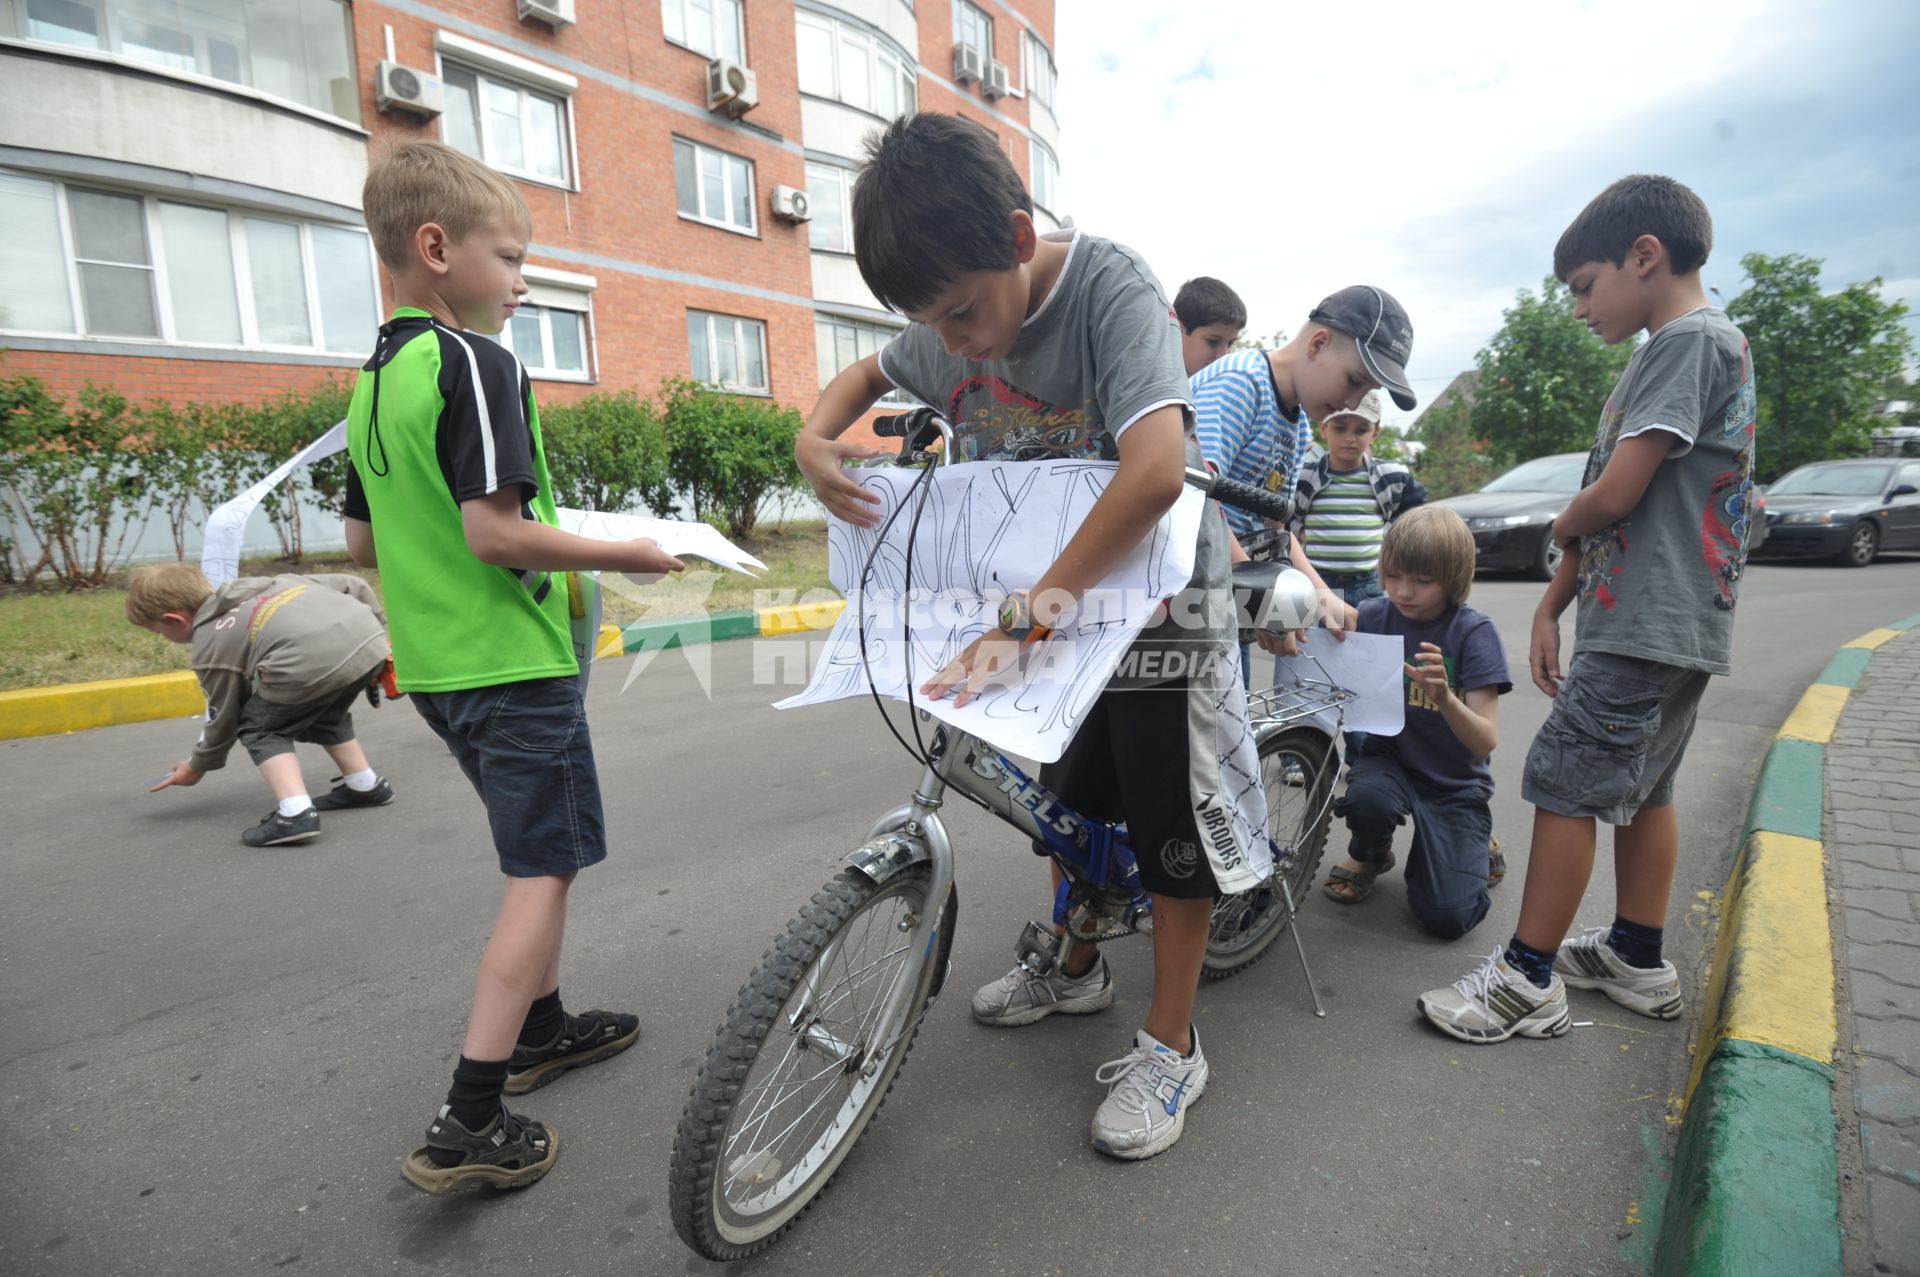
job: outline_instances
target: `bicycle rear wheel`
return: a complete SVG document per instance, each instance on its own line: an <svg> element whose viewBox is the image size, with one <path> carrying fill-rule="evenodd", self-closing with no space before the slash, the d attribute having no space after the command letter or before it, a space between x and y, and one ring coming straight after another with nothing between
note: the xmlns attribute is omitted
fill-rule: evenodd
<svg viewBox="0 0 1920 1277"><path fill-rule="evenodd" d="M1296 725L1273 733L1260 741L1257 749L1268 810L1268 835L1275 847L1274 878L1250 891L1221 898L1214 907L1202 973L1208 979L1220 980L1256 963L1289 925L1289 916L1276 884L1284 879L1296 905L1303 901L1324 853L1336 762L1329 737L1318 729Z"/></svg>
<svg viewBox="0 0 1920 1277"><path fill-rule="evenodd" d="M931 868L921 863L880 885L851 868L828 882L788 926L744 985L704 1060L676 1133L668 1192L674 1226L684 1242L710 1260L732 1260L752 1254L775 1242L823 1191L881 1107L904 1062L946 956L957 911L957 892L947 893L938 946L913 946L912 934L927 903ZM903 1023L889 1027L878 1023L891 992L905 982L914 988Z"/></svg>

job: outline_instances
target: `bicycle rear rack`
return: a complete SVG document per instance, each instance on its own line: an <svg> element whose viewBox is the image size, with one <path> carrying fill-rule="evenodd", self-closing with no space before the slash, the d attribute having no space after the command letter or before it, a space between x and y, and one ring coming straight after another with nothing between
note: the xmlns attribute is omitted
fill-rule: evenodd
<svg viewBox="0 0 1920 1277"><path fill-rule="evenodd" d="M1255 731L1300 722L1324 713L1337 711L1355 699L1356 693L1335 685L1330 679L1297 678L1248 693L1249 714Z"/></svg>

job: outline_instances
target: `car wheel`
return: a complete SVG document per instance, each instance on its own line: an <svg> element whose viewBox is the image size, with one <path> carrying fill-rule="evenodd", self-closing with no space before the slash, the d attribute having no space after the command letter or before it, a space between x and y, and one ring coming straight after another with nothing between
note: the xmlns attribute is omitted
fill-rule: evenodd
<svg viewBox="0 0 1920 1277"><path fill-rule="evenodd" d="M1557 573L1564 553L1550 528L1543 537L1530 570L1530 574L1534 579L1550 581Z"/></svg>
<svg viewBox="0 0 1920 1277"><path fill-rule="evenodd" d="M1880 534L1877 526L1869 520L1862 520L1853 527L1845 546L1836 556L1836 562L1843 566L1859 568L1871 564L1878 553Z"/></svg>

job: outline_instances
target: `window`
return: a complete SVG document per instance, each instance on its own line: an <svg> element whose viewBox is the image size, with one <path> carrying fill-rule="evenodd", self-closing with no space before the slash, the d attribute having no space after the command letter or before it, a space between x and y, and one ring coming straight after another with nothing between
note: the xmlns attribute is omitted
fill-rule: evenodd
<svg viewBox="0 0 1920 1277"><path fill-rule="evenodd" d="M742 0L661 0L666 40L711 57L723 57L745 64Z"/></svg>
<svg viewBox="0 0 1920 1277"><path fill-rule="evenodd" d="M1037 205L1051 212L1057 209L1059 171L1057 159L1047 147L1036 139L1030 139L1032 196Z"/></svg>
<svg viewBox="0 0 1920 1277"><path fill-rule="evenodd" d="M280 348L360 355L373 347L379 306L370 241L364 230L259 216L130 193L71 186L0 171L0 217L10 229L0 246L0 267L10 285L0 297L0 328L17 331L156 340L229 347Z"/></svg>
<svg viewBox="0 0 1920 1277"><path fill-rule="evenodd" d="M748 160L680 138L672 139L678 208L681 217L748 234L756 234L756 209L753 164Z"/></svg>
<svg viewBox="0 0 1920 1277"><path fill-rule="evenodd" d="M965 0L953 0L953 29L955 46L970 45L980 51L983 67L993 60L993 32L992 19L980 9Z"/></svg>
<svg viewBox="0 0 1920 1277"><path fill-rule="evenodd" d="M853 251L851 221L851 197L856 175L853 170L834 165L810 162L806 166L810 212L809 235L810 247L818 250L848 253Z"/></svg>
<svg viewBox="0 0 1920 1277"><path fill-rule="evenodd" d="M1052 109L1056 105L1057 72L1050 52L1039 38L1028 31L1023 40L1026 63L1025 82L1030 97Z"/></svg>
<svg viewBox="0 0 1920 1277"><path fill-rule="evenodd" d="M531 375L559 379L588 380L589 374L586 353L586 317L579 312L547 306L522 304L500 336L501 343L518 356Z"/></svg>
<svg viewBox="0 0 1920 1277"><path fill-rule="evenodd" d="M557 185L568 184L568 104L562 99L449 62L443 62L442 77L445 87L445 111L442 117L443 136L447 143L505 173Z"/></svg>
<svg viewBox="0 0 1920 1277"><path fill-rule="evenodd" d="M817 355L820 384L823 389L833 377L858 360L877 353L902 330L833 316L816 314ZM906 405L915 402L903 392L893 388L878 401L884 405Z"/></svg>
<svg viewBox="0 0 1920 1277"><path fill-rule="evenodd" d="M863 29L804 10L797 15L797 44L800 90L808 95L833 99L887 119L913 112L917 106L917 69L912 60L887 41Z"/></svg>
<svg viewBox="0 0 1920 1277"><path fill-rule="evenodd" d="M162 69L249 87L357 123L360 113L350 17L345 0L15 0L17 34L27 39L107 52Z"/></svg>
<svg viewBox="0 0 1920 1277"><path fill-rule="evenodd" d="M688 311L688 331L692 377L696 381L727 390L764 394L770 393L765 350L765 323L756 320L697 311Z"/></svg>

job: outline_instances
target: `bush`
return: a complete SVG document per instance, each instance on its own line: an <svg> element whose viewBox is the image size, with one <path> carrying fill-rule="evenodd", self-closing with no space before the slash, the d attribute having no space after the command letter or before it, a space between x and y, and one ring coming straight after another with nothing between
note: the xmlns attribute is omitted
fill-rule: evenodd
<svg viewBox="0 0 1920 1277"><path fill-rule="evenodd" d="M13 507L8 514L35 542L32 561L19 552L20 571L14 572L15 547L7 546L8 573L29 581L43 570L51 570L68 590L101 586L129 551L129 534L144 520L149 504L149 486L143 468L145 444L132 434L135 428L126 400L112 390L86 384L71 410L51 395L37 378L24 376L0 381L0 487Z"/></svg>
<svg viewBox="0 0 1920 1277"><path fill-rule="evenodd" d="M638 504L663 514L673 508L665 426L656 407L631 391L589 395L571 404L557 404L540 410L540 427L556 505L592 511L626 512Z"/></svg>
<svg viewBox="0 0 1920 1277"><path fill-rule="evenodd" d="M209 509L227 501L260 480L343 418L351 393L346 384L331 380L308 392L287 392L255 404L192 405L184 411L195 421L208 450L202 479L203 503ZM301 503L308 494L337 509L344 496L346 464L342 454L313 465L301 468L268 492L262 501L285 559L296 562L303 557Z"/></svg>
<svg viewBox="0 0 1920 1277"><path fill-rule="evenodd" d="M661 387L666 438L669 451L668 470L675 492L690 506L695 519L716 519L731 537L740 538L750 535L765 497L798 489L803 482L794 457L794 444L803 421L798 411L767 401L757 401L714 392L686 380L668 379Z"/></svg>

